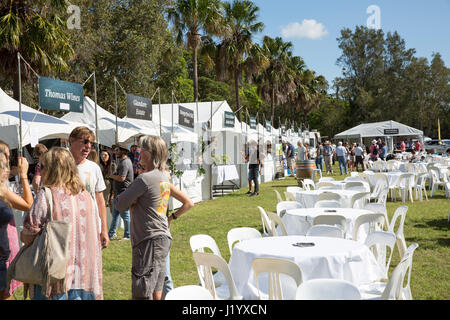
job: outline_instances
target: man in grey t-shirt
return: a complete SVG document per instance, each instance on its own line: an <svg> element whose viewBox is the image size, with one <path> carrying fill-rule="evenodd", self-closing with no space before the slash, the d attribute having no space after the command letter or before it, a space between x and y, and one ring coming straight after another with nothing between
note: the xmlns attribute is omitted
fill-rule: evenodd
<svg viewBox="0 0 450 320"><path fill-rule="evenodd" d="M126 190L134 180L134 174L133 165L131 161L127 155L128 151L124 145L114 147L114 151L118 160L118 164L116 173L114 175L110 175L110 177L113 181L113 197L117 198L119 194ZM128 208L124 211L120 211L113 205L112 215L112 219L109 231L109 237L111 238L115 237L119 221L119 216L121 217L124 223L124 237L120 240L129 240L130 236L130 213ZM111 202L114 204L114 201Z"/></svg>

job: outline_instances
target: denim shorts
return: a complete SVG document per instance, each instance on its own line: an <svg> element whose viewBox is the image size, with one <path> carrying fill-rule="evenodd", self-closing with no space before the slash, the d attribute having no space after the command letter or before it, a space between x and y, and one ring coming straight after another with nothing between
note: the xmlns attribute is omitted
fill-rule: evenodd
<svg viewBox="0 0 450 320"><path fill-rule="evenodd" d="M72 289L67 292L67 296L65 293L56 295L50 298L50 300L91 300L95 300L95 296L93 292L86 291L81 289ZM42 287L39 285L34 285L34 296L32 300L49 300L49 299L42 294Z"/></svg>
<svg viewBox="0 0 450 320"><path fill-rule="evenodd" d="M154 291L161 291L163 287L164 281L166 274L166 261L171 245L171 239L164 235L161 235L141 242L132 249L132 299L137 300L152 300Z"/></svg>
<svg viewBox="0 0 450 320"><path fill-rule="evenodd" d="M254 180L258 179L259 175L259 168L257 167L253 168L249 168L248 179L249 180Z"/></svg>

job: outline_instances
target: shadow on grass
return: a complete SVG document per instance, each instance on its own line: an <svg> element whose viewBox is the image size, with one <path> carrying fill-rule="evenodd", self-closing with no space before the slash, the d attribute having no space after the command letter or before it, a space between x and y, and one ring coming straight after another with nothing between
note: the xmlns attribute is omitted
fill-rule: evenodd
<svg viewBox="0 0 450 320"><path fill-rule="evenodd" d="M450 224L447 219L436 219L434 220L430 220L425 222L425 223L416 224L415 223L414 228L420 228L425 229L431 227L435 230L446 231L450 229Z"/></svg>

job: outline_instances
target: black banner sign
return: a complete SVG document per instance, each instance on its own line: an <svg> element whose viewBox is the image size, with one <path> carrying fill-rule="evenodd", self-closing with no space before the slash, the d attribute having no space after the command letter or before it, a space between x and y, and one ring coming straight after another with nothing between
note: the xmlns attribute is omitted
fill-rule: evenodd
<svg viewBox="0 0 450 320"><path fill-rule="evenodd" d="M384 129L384 135L392 135L399 134L399 129L397 128L392 128L390 129Z"/></svg>
<svg viewBox="0 0 450 320"><path fill-rule="evenodd" d="M190 128L194 129L194 111L190 109L183 107L180 104L178 108L179 110L179 118L178 122L180 126L181 125Z"/></svg>
<svg viewBox="0 0 450 320"><path fill-rule="evenodd" d="M152 100L148 98L141 97L130 94L126 94L127 118L132 118L146 120L152 121Z"/></svg>

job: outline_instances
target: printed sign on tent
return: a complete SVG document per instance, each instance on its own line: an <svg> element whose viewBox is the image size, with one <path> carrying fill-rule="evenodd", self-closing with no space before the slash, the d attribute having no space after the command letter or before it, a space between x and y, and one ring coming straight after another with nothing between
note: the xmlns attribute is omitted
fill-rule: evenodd
<svg viewBox="0 0 450 320"><path fill-rule="evenodd" d="M384 129L384 135L395 135L399 134L399 129L397 128L392 128L390 129Z"/></svg>
<svg viewBox="0 0 450 320"><path fill-rule="evenodd" d="M179 125L194 129L194 111L190 109L183 107L180 104L178 108L179 112L179 122L178 120Z"/></svg>
<svg viewBox="0 0 450 320"><path fill-rule="evenodd" d="M286 133L286 126L285 125L281 125L281 133L284 134Z"/></svg>
<svg viewBox="0 0 450 320"><path fill-rule="evenodd" d="M127 94L126 97L127 117L132 118L146 120L152 121L152 100L148 98L136 96L131 94Z"/></svg>
<svg viewBox="0 0 450 320"><path fill-rule="evenodd" d="M252 129L256 129L257 124L256 117L250 116L250 128Z"/></svg>
<svg viewBox="0 0 450 320"><path fill-rule="evenodd" d="M43 77L39 77L39 104L41 108L48 110L53 110L69 112L83 112L83 86L79 84Z"/></svg>
<svg viewBox="0 0 450 320"><path fill-rule="evenodd" d="M235 116L233 112L224 111L224 127L229 127L234 128L235 124Z"/></svg>

